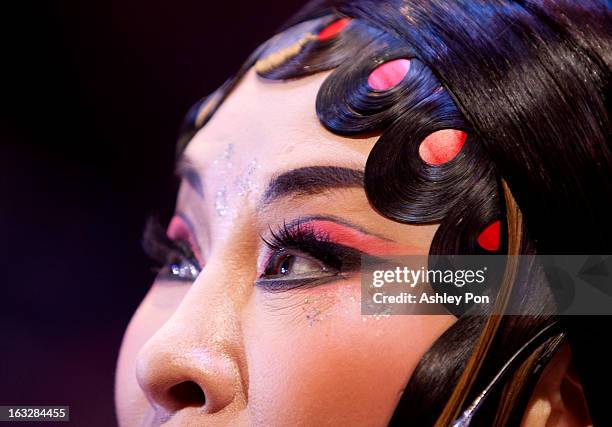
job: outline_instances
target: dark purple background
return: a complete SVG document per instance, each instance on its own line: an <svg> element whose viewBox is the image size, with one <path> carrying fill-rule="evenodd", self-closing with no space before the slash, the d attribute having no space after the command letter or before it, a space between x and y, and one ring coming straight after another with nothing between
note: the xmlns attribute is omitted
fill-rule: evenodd
<svg viewBox="0 0 612 427"><path fill-rule="evenodd" d="M148 213L170 214L176 185L172 175L175 137L181 118L191 104L221 84L259 43L270 36L302 2L282 0L212 2L204 0L157 1L153 0L23 1L13 10L0 11L2 30L0 160L0 257L2 269L0 307L0 404L70 405L73 425L114 426L113 387L115 362L123 331L152 279L151 265L140 249L140 234Z"/></svg>

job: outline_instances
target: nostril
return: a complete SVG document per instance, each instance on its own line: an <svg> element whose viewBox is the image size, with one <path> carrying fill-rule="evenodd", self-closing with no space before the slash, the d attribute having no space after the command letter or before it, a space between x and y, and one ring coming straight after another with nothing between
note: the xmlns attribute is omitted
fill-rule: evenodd
<svg viewBox="0 0 612 427"><path fill-rule="evenodd" d="M212 414L222 410L233 402L242 384L232 356L210 350L204 347L195 349L191 348L191 340L186 344L176 338L164 338L164 332L159 332L140 349L136 369L136 379L150 404L157 413L165 416L182 411ZM173 323L166 323L173 327Z"/></svg>
<svg viewBox="0 0 612 427"><path fill-rule="evenodd" d="M192 381L185 381L171 387L168 391L168 397L174 407L173 410L178 410L187 407L200 407L205 405L206 401L205 393L199 385Z"/></svg>

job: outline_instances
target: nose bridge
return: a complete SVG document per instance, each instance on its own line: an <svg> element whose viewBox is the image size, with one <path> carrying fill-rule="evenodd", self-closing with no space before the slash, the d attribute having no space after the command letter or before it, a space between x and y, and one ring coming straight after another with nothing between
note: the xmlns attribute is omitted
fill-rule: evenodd
<svg viewBox="0 0 612 427"><path fill-rule="evenodd" d="M148 340L139 353L137 367L138 382L152 404L172 412L188 406L201 406L206 413L214 413L235 402L245 401L247 385L246 368L240 322L240 310L246 294L244 280L249 273L237 270L233 275L228 266L234 263L222 256L211 258L181 302L178 308L165 324Z"/></svg>

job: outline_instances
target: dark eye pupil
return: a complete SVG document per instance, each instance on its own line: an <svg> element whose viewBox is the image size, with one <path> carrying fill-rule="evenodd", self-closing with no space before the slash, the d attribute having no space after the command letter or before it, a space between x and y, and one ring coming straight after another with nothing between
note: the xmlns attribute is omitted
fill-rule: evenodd
<svg viewBox="0 0 612 427"><path fill-rule="evenodd" d="M286 255L282 260L279 265L279 274L285 275L289 274L292 266L294 262L295 258L293 255Z"/></svg>

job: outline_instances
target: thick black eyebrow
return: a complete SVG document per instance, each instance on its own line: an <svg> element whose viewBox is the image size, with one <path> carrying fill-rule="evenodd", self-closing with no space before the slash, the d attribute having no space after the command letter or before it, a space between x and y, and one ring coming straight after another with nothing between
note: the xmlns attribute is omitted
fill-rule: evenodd
<svg viewBox="0 0 612 427"><path fill-rule="evenodd" d="M293 196L300 196L316 194L332 189L357 187L358 188L363 188L364 172L360 170L335 166L311 166L290 170L272 178L262 198L262 204L268 204L277 199L282 197Z"/></svg>
<svg viewBox="0 0 612 427"><path fill-rule="evenodd" d="M177 162L175 170L175 174L179 177L186 180L189 184L200 197L204 197L204 189L202 180L195 166L189 157L182 155Z"/></svg>

